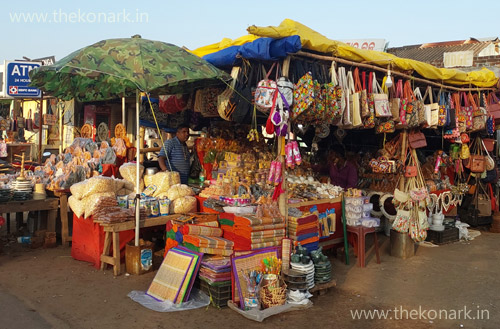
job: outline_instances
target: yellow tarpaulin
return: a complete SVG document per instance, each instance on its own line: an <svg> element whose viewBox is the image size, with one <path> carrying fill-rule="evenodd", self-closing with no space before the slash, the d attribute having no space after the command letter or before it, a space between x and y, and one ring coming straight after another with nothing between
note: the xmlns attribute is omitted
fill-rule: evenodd
<svg viewBox="0 0 500 329"><path fill-rule="evenodd" d="M387 53L370 50L357 49L346 44L338 41L331 40L319 33L302 24L290 19L286 19L278 26L261 27L253 26L248 28L249 35L244 36L234 40L224 39L219 43L214 44L196 49L192 52L200 57L224 49L231 46L240 45L253 41L260 37L269 37L278 39L295 35L300 36L302 47L314 51L356 62L362 62L383 67L387 67L390 63L392 67L402 71L415 71L423 77L427 79L433 80L447 84L458 85L473 85L479 87L495 87L498 81L498 79L493 72L485 68L476 71L468 72L452 69L438 68L430 64L414 60L401 58Z"/></svg>
<svg viewBox="0 0 500 329"><path fill-rule="evenodd" d="M206 55L211 54L229 47L242 45L246 43L255 41L258 37L254 35L246 35L233 40L225 38L220 42L198 48L192 51L192 53L200 57L202 57Z"/></svg>

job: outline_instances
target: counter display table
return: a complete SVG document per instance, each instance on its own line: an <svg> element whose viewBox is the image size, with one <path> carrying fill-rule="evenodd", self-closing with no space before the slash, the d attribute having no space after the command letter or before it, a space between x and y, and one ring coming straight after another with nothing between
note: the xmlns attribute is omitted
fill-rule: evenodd
<svg viewBox="0 0 500 329"><path fill-rule="evenodd" d="M135 221L129 221L118 223L110 223L98 221L93 222L100 225L105 233L103 253L100 256L100 269L104 270L107 264L112 265L114 274L116 276L120 275L121 270L120 251L121 247L120 240L120 232L135 230ZM140 228L166 225L168 221L180 217L178 213L173 215L155 217L151 217L141 220L140 221ZM113 256L109 256L111 246L112 244Z"/></svg>
<svg viewBox="0 0 500 329"><path fill-rule="evenodd" d="M19 229L23 221L23 212L42 211L48 211L46 230L50 232L55 232L56 228L56 223L57 211L59 207L59 202L58 198L53 198L49 197L42 200L11 201L4 203L0 203L0 214L7 214L6 218L7 220L7 230L10 234L10 213L16 213L16 228Z"/></svg>

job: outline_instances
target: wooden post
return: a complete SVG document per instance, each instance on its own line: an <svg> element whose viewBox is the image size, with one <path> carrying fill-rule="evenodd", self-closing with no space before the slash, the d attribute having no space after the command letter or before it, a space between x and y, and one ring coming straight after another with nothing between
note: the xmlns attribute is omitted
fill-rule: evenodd
<svg viewBox="0 0 500 329"><path fill-rule="evenodd" d="M285 192L279 196L279 208L281 213L285 219L285 232L288 237L288 197L287 178L287 174L285 157L279 153L279 159L282 164L282 190ZM290 56L288 56L283 60L282 71L283 76L288 77L289 73L290 61ZM278 149L280 153L284 147L283 143L286 143L286 139L279 137L278 142ZM290 132L290 123L288 126Z"/></svg>
<svg viewBox="0 0 500 329"><path fill-rule="evenodd" d="M407 136L408 134L407 129L404 129L401 134L403 139L402 142L401 161L403 162L403 166L404 166L406 159L406 151L405 153L407 146ZM405 183L405 179L403 174L399 182L399 189L403 191L404 189Z"/></svg>

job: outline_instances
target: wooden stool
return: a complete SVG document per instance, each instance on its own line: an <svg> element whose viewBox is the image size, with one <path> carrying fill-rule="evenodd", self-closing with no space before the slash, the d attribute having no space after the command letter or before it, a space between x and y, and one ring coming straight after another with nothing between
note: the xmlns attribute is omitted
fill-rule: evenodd
<svg viewBox="0 0 500 329"><path fill-rule="evenodd" d="M375 248L377 263L380 264L380 260L378 240L376 232L374 227L354 226L349 226L348 224L347 229L348 234L351 233L354 237L353 247L358 259L358 263L360 267L365 267L365 256L367 252L365 250L365 239L366 235L370 233L374 233L374 246L369 249L368 254L372 248Z"/></svg>

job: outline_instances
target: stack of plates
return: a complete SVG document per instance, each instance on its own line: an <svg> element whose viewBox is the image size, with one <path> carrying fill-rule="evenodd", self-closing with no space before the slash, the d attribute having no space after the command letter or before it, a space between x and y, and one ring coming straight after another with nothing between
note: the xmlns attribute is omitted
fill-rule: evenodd
<svg viewBox="0 0 500 329"><path fill-rule="evenodd" d="M325 262L321 262L317 264L315 264L315 273L314 277L315 283L320 284L330 282L332 279L332 268L330 260Z"/></svg>
<svg viewBox="0 0 500 329"><path fill-rule="evenodd" d="M32 191L31 182L27 180L15 180L15 181L11 183L12 190L13 194L12 193L13 200L18 201L24 201L32 199Z"/></svg>
<svg viewBox="0 0 500 329"><path fill-rule="evenodd" d="M309 289L313 288L315 284L314 275L315 269L314 265L312 261L311 261L306 265L298 263L293 263L293 262L290 264L293 270L300 273L305 274L306 274L307 289Z"/></svg>
<svg viewBox="0 0 500 329"><path fill-rule="evenodd" d="M0 202L6 202L10 200L11 196L11 190L7 188L8 189L0 189Z"/></svg>
<svg viewBox="0 0 500 329"><path fill-rule="evenodd" d="M286 284L287 284L287 288L291 290L297 290L304 291L308 289L308 285L307 278L306 274L299 271L297 271L293 269L289 269L287 270L283 270L283 278Z"/></svg>

